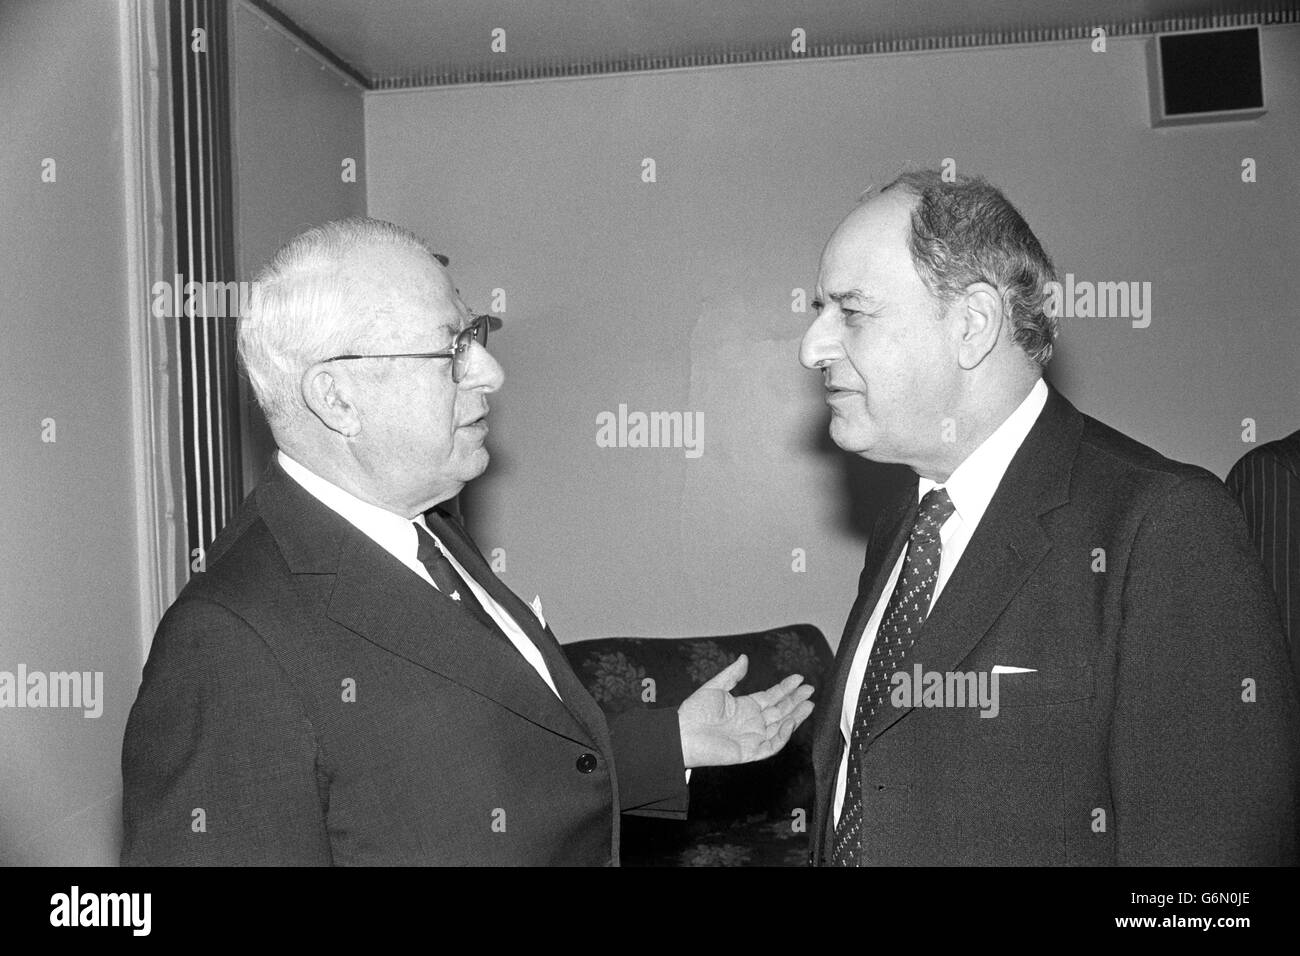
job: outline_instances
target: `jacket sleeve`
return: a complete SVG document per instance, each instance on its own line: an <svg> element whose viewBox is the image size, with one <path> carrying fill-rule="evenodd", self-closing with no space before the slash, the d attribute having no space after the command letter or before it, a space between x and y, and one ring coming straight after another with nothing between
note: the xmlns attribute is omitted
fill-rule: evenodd
<svg viewBox="0 0 1300 956"><path fill-rule="evenodd" d="M1255 448L1236 463L1224 482L1242 510L1252 542L1265 564L1265 569L1283 616L1283 628L1286 633L1293 674L1300 678L1300 576L1291 570L1300 566L1297 560L1297 550L1300 545L1300 477L1270 444Z"/></svg>
<svg viewBox="0 0 1300 956"><path fill-rule="evenodd" d="M679 723L675 707L654 708L635 708L609 718L608 722L613 745L621 812L642 816L683 819L687 816L689 795L681 745Z"/></svg>
<svg viewBox="0 0 1300 956"><path fill-rule="evenodd" d="M161 621L144 670L143 682L129 717L122 752L124 839L122 865L329 865L331 857L318 781L315 736L296 695L267 646L245 621L228 609L206 600L179 601Z"/></svg>
<svg viewBox="0 0 1300 956"><path fill-rule="evenodd" d="M1109 755L1117 862L1132 865L1257 865L1295 862L1296 828L1298 704L1275 604L1234 502L1220 483L1208 474L1186 479L1162 496L1141 520L1127 564Z"/></svg>

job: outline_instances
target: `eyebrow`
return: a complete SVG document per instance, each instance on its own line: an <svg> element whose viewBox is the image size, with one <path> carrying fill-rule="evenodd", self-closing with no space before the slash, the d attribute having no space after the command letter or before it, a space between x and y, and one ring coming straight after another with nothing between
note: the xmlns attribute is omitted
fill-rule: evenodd
<svg viewBox="0 0 1300 956"><path fill-rule="evenodd" d="M880 300L875 296L870 293L856 289L840 292L828 293L826 297L832 301L840 304L847 299L858 299L877 304Z"/></svg>
<svg viewBox="0 0 1300 956"><path fill-rule="evenodd" d="M454 337L456 335L462 330L462 328L448 323L444 323L439 326L440 330L445 332Z"/></svg>
<svg viewBox="0 0 1300 956"><path fill-rule="evenodd" d="M830 300L842 306L845 300L852 299L862 300L872 305L880 305L881 301L878 297L859 289L852 289L844 291L827 293L821 296L815 296L814 305L819 306L824 304L824 300Z"/></svg>

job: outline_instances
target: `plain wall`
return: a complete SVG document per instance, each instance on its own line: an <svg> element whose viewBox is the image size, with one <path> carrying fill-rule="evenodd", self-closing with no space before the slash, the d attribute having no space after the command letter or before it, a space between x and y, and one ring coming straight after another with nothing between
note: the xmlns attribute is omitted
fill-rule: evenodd
<svg viewBox="0 0 1300 956"><path fill-rule="evenodd" d="M129 333L125 250L126 218L117 4L43 1L0 4L0 223L0 409L0 671L103 671L104 713L96 719L70 709L0 709L0 864L85 865L116 864L120 829L120 757L122 736L142 664L142 622L137 591ZM55 159L57 182L41 182L42 160ZM42 420L55 419L55 442L42 442Z"/></svg>
<svg viewBox="0 0 1300 956"><path fill-rule="evenodd" d="M811 314L791 314L792 289L813 290L822 243L867 185L884 183L905 166L937 166L945 158L1002 186L1065 272L1090 281L1151 281L1155 315L1145 330L1122 318L1066 320L1052 379L1082 409L1168 454L1223 474L1244 451L1241 420L1254 418L1262 442L1297 427L1296 362L1300 349L1295 157L1300 150L1300 27L1264 28L1263 59L1270 110L1261 120L1153 130L1148 123L1147 40L1112 39L1105 54L1091 53L1088 41L366 94L368 210L425 234L446 254L470 307L488 309L493 288L505 289L507 329L491 342L508 378L492 405L492 466L465 497L474 532L484 550L504 549L505 580L527 600L538 592L561 640L624 634L687 635L810 621L838 643L862 563L863 516L876 502L870 470L829 446L819 376L798 366L796 349ZM702 412L705 424L703 457L687 461L681 449L597 448L597 416L624 404L632 410ZM1259 162L1258 183L1240 182L1243 157ZM645 156L657 161L657 183L640 180ZM795 548L806 550L806 574L791 570Z"/></svg>
<svg viewBox="0 0 1300 956"><path fill-rule="evenodd" d="M249 281L281 245L311 226L365 212L364 122L361 90L242 1L233 5L232 70L232 134L234 142L238 277ZM272 437L245 381L240 379L244 414L243 443L245 492L252 490L274 448ZM343 181L343 159L352 158L358 167L356 182Z"/></svg>

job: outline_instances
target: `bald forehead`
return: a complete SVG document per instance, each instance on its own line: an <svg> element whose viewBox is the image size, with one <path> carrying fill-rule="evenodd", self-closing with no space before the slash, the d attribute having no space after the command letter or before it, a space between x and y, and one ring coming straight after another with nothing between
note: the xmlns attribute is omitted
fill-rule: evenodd
<svg viewBox="0 0 1300 956"><path fill-rule="evenodd" d="M341 272L349 278L372 284L382 285L400 294L418 295L423 298L442 297L454 300L455 291L449 275L438 261L426 253L416 250L388 245L364 245L351 251L342 264Z"/></svg>
<svg viewBox="0 0 1300 956"><path fill-rule="evenodd" d="M896 189L883 194L874 196L855 207L839 224L827 244L827 254L851 252L864 246L887 247L906 246L910 225L911 214L916 198L904 190Z"/></svg>
<svg viewBox="0 0 1300 956"><path fill-rule="evenodd" d="M902 190L892 190L857 205L835 229L827 243L822 256L819 280L823 294L829 296L852 289L890 285L915 278L908 245L911 213L916 198Z"/></svg>
<svg viewBox="0 0 1300 956"><path fill-rule="evenodd" d="M449 274L437 260L423 251L383 245L358 247L349 255L341 271L348 278L364 287L378 314L389 314L403 333L427 337L430 330L456 332L462 324L464 310Z"/></svg>

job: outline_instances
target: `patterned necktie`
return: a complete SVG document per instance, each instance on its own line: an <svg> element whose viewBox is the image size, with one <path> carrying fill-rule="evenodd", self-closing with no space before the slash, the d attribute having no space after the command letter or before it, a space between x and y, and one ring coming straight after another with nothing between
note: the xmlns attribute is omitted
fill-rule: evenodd
<svg viewBox="0 0 1300 956"><path fill-rule="evenodd" d="M438 546L432 534L417 522L411 522L417 531L418 543L417 556L442 594L458 602L483 623L494 631L498 630L498 625L483 607L473 592Z"/></svg>
<svg viewBox="0 0 1300 956"><path fill-rule="evenodd" d="M928 614L940 566L941 548L940 529L955 509L945 488L934 488L923 497L912 527L902 569L878 627L859 694L849 747L849 757L844 797L839 820L835 828L832 862L838 866L855 866L860 861L863 815L861 770L863 753L879 716L885 712L891 687L890 676L905 667L904 660L917 638Z"/></svg>

